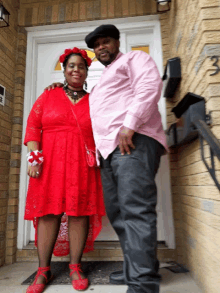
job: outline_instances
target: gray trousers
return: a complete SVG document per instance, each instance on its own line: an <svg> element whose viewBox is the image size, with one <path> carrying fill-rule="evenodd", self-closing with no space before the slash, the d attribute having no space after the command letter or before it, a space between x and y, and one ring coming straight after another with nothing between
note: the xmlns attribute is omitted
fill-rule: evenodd
<svg viewBox="0 0 220 293"><path fill-rule="evenodd" d="M156 213L157 193L155 178L159 165L161 156L164 151L163 146L158 142L152 138L141 134L135 133L133 137L133 141L136 148L132 150L130 155L126 155L122 156L118 147L105 159L101 158L101 173L104 192L106 211L110 221L119 238L124 255L124 265L123 269L125 282L128 286L128 293L159 293L159 283L160 277L158 274L158 269L159 265L156 254L157 244L157 217Z"/></svg>

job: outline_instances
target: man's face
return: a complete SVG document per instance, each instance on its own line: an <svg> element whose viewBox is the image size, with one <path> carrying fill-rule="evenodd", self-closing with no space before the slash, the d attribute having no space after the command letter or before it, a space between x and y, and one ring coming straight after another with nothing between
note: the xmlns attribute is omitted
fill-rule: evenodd
<svg viewBox="0 0 220 293"><path fill-rule="evenodd" d="M96 57L102 64L106 66L110 64L116 57L119 52L119 48L120 44L119 40L117 40L111 37L99 37L101 38L97 38L94 44L94 50Z"/></svg>

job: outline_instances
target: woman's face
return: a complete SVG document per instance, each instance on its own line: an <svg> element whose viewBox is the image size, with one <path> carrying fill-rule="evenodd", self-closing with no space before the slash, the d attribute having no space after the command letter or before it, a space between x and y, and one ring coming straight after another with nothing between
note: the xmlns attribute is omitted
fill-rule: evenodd
<svg viewBox="0 0 220 293"><path fill-rule="evenodd" d="M64 73L66 80L69 85L74 87L78 87L83 86L85 80L87 76L87 71L84 59L81 56L75 55L73 56L72 56L68 59L66 67Z"/></svg>

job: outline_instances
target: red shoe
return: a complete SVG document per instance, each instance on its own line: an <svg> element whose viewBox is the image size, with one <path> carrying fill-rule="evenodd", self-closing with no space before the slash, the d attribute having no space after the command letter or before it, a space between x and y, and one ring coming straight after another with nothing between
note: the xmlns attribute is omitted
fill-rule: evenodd
<svg viewBox="0 0 220 293"><path fill-rule="evenodd" d="M71 269L72 271L70 273L70 278L74 272L77 272L77 274L79 278L78 280L72 280L72 285L75 290L77 290L82 291L87 289L89 285L88 279L87 278L83 279L82 278L80 274L78 273L83 271L81 269L81 264L69 264L70 271Z"/></svg>
<svg viewBox="0 0 220 293"><path fill-rule="evenodd" d="M39 267L37 273L35 277L34 283L28 287L26 293L42 293L44 290L47 284L53 279L53 275L48 279L46 275L47 274L44 274L45 272L50 271L50 266L46 267ZM42 275L44 276L46 280L46 284L36 284L37 280L40 275Z"/></svg>

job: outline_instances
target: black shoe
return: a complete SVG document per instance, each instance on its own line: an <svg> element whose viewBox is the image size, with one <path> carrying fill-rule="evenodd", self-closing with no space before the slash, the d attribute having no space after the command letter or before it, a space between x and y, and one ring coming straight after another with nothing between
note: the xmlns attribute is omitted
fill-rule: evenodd
<svg viewBox="0 0 220 293"><path fill-rule="evenodd" d="M126 284L125 283L124 278L123 271L116 271L112 273L111 272L109 279L111 284L122 285Z"/></svg>

